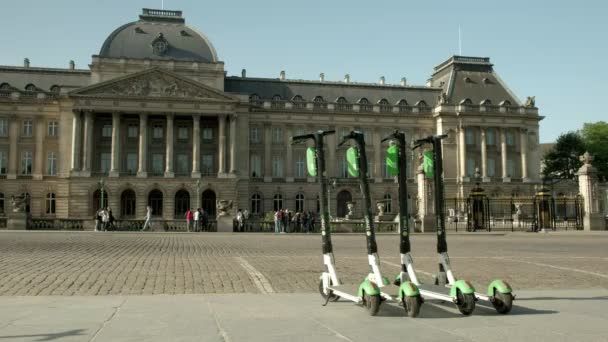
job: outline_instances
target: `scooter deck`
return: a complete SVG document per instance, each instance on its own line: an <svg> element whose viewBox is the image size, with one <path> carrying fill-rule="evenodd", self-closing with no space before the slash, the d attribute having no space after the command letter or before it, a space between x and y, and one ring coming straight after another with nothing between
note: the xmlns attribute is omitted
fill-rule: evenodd
<svg viewBox="0 0 608 342"><path fill-rule="evenodd" d="M436 299L440 300L449 301L453 301L453 299L450 295L450 288L448 287L438 285L426 284L419 284L418 287L422 296L426 298Z"/></svg>
<svg viewBox="0 0 608 342"><path fill-rule="evenodd" d="M360 303L363 301L358 297L358 293L359 285L353 284L341 284L343 285L333 286L333 285L328 287L334 294L348 300L352 301L356 303Z"/></svg>
<svg viewBox="0 0 608 342"><path fill-rule="evenodd" d="M381 293L383 298L390 300L395 300L395 301L399 300L397 299L399 295L399 286L398 286L391 284L390 285L386 285L380 288Z"/></svg>

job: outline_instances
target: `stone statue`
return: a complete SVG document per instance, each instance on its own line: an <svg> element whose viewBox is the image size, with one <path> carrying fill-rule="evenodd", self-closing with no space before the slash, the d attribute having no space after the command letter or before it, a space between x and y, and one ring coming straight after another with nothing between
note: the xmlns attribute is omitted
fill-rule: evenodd
<svg viewBox="0 0 608 342"><path fill-rule="evenodd" d="M26 207L28 206L30 201L30 197L28 193L25 193L18 196L11 196L11 201L13 208L13 212L18 213L22 213L26 212Z"/></svg>
<svg viewBox="0 0 608 342"><path fill-rule="evenodd" d="M347 205L347 211L348 209L347 217L350 217L354 215L353 212L354 208L354 204L356 203L352 202L348 202Z"/></svg>
<svg viewBox="0 0 608 342"><path fill-rule="evenodd" d="M439 97L439 104L448 104L449 102L449 100L446 93L444 92L443 91Z"/></svg>
<svg viewBox="0 0 608 342"><path fill-rule="evenodd" d="M385 207L385 203L383 202L377 202L378 215L376 216L381 217L384 215Z"/></svg>
<svg viewBox="0 0 608 342"><path fill-rule="evenodd" d="M232 209L233 204L233 200L217 200L216 205L217 210L218 208L218 216L220 217L229 215L228 210Z"/></svg>
<svg viewBox="0 0 608 342"><path fill-rule="evenodd" d="M525 107L530 108L534 108L535 106L535 96L528 96L526 100Z"/></svg>

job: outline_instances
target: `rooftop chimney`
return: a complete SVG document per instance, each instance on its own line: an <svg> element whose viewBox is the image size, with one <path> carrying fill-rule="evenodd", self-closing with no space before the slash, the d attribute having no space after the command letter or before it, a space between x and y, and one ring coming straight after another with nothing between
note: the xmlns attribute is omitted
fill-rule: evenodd
<svg viewBox="0 0 608 342"><path fill-rule="evenodd" d="M246 69L242 69L241 73L241 77L244 78L246 78Z"/></svg>
<svg viewBox="0 0 608 342"><path fill-rule="evenodd" d="M344 77L344 83L350 83L350 75L348 74L347 73Z"/></svg>
<svg viewBox="0 0 608 342"><path fill-rule="evenodd" d="M407 79L404 77L402 77L401 80L401 86L404 87L407 85Z"/></svg>
<svg viewBox="0 0 608 342"><path fill-rule="evenodd" d="M75 70L75 62L72 60L70 60L69 63L69 69L71 70Z"/></svg>
<svg viewBox="0 0 608 342"><path fill-rule="evenodd" d="M286 75L285 71L281 71L280 74L279 80L280 79L282 81L284 81L286 77Z"/></svg>
<svg viewBox="0 0 608 342"><path fill-rule="evenodd" d="M383 76L381 76L379 80L379 84L381 85L385 85L385 77Z"/></svg>
<svg viewBox="0 0 608 342"><path fill-rule="evenodd" d="M320 73L319 78L320 82L324 82L325 78L325 77L324 73Z"/></svg>
<svg viewBox="0 0 608 342"><path fill-rule="evenodd" d="M30 62L29 58L24 58L24 66L25 68L29 68L30 66Z"/></svg>

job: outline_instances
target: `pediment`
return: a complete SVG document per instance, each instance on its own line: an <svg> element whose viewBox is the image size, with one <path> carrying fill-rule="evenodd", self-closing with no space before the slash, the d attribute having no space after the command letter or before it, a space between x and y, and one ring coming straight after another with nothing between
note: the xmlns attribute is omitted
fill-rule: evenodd
<svg viewBox="0 0 608 342"><path fill-rule="evenodd" d="M120 98L143 99L148 98L155 98L169 100L173 99L180 100L186 99L208 101L235 102L238 100L216 89L195 81L165 70L158 68L153 68L144 71L120 77L75 90L70 92L70 96L77 97Z"/></svg>

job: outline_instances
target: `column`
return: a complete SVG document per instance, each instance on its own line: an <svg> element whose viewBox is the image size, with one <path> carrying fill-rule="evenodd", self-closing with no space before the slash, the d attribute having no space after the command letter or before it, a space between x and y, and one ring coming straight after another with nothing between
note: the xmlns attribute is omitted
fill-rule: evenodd
<svg viewBox="0 0 608 342"><path fill-rule="evenodd" d="M82 175L86 177L90 177L92 167L93 139L93 134L94 119L92 111L86 111L84 114L84 127L83 150Z"/></svg>
<svg viewBox="0 0 608 342"><path fill-rule="evenodd" d="M109 173L109 177L118 177L120 172L120 113L114 112L112 115L112 135L111 158L111 168Z"/></svg>
<svg viewBox="0 0 608 342"><path fill-rule="evenodd" d="M225 113L218 115L219 132L219 136L218 167L219 165L218 172L218 177L225 176L226 170L225 164L226 160L226 123L225 125L226 117Z"/></svg>
<svg viewBox="0 0 608 342"><path fill-rule="evenodd" d="M467 164L466 155L466 140L465 133L466 129L464 126L460 126L459 135L459 144L460 170L460 176L462 181L468 181L467 169L466 168Z"/></svg>
<svg viewBox="0 0 608 342"><path fill-rule="evenodd" d="M81 114L80 111L73 111L72 137L72 148L71 152L72 156L71 165L71 169L72 173L76 173L79 169L80 161L79 159L80 155L80 149L81 117L80 119Z"/></svg>
<svg viewBox="0 0 608 342"><path fill-rule="evenodd" d="M34 156L34 161L33 180L42 180L44 172L44 161L45 157L44 152L44 139L46 135L45 126L45 121L43 117L41 117L36 119L35 140L36 142Z"/></svg>
<svg viewBox="0 0 608 342"><path fill-rule="evenodd" d="M379 129L375 128L373 131L373 138L374 160L374 164L375 164L373 177L374 177L376 182L382 182L383 177L382 174L382 151L381 153L382 147L381 141L382 137L380 135L381 133Z"/></svg>
<svg viewBox="0 0 608 342"><path fill-rule="evenodd" d="M230 175L236 175L237 170L236 166L237 136L236 124L237 122L237 116L238 115L234 114L229 117L230 121Z"/></svg>
<svg viewBox="0 0 608 342"><path fill-rule="evenodd" d="M147 129L147 113L140 113L139 135L138 162L138 168L137 177L143 178L147 178L147 136L148 138Z"/></svg>
<svg viewBox="0 0 608 342"><path fill-rule="evenodd" d="M521 162L521 166L522 182L527 182L531 180L528 178L527 161L527 148L528 150L527 143L527 129L525 128L521 128L520 133L520 150Z"/></svg>
<svg viewBox="0 0 608 342"><path fill-rule="evenodd" d="M264 181L272 181L272 166L271 143L271 128L270 124L264 125L264 171L263 173L264 177Z"/></svg>
<svg viewBox="0 0 608 342"><path fill-rule="evenodd" d="M506 134L506 130L503 128L501 128L501 162L502 174L503 182L510 182L510 178L508 174L507 173L507 149Z"/></svg>
<svg viewBox="0 0 608 342"><path fill-rule="evenodd" d="M328 152L329 158L326 162L327 176L330 177L336 177L338 173L337 168L336 151L337 145L336 140L337 142L339 132L337 132L337 127L330 127L330 129L336 130L336 133L326 136L326 140L327 144L326 148ZM316 203L315 206L316 208Z"/></svg>
<svg viewBox="0 0 608 342"><path fill-rule="evenodd" d="M10 117L9 138L10 139L9 146L9 153L8 170L7 179L17 179L18 151L19 123L16 114Z"/></svg>
<svg viewBox="0 0 608 342"><path fill-rule="evenodd" d="M287 142L286 159L286 182L294 182L294 174L293 151L293 147L290 142L290 140L293 135L293 127L290 125L286 125L286 137L285 141Z"/></svg>
<svg viewBox="0 0 608 342"><path fill-rule="evenodd" d="M173 163L173 150L174 140L173 136L174 130L174 118L173 114L167 114L166 117L166 151L165 155L166 159L165 168L165 172L164 177L169 178L174 178Z"/></svg>
<svg viewBox="0 0 608 342"><path fill-rule="evenodd" d="M487 154L486 135L486 131L485 127L481 127L480 129L481 137L481 164L482 174L481 174L483 183L484 182L489 182L490 180L487 176Z"/></svg>
<svg viewBox="0 0 608 342"><path fill-rule="evenodd" d="M193 148L192 153L192 171L191 178L201 178L200 165L200 139L201 141L200 134L200 114L193 114L193 131L192 144Z"/></svg>

